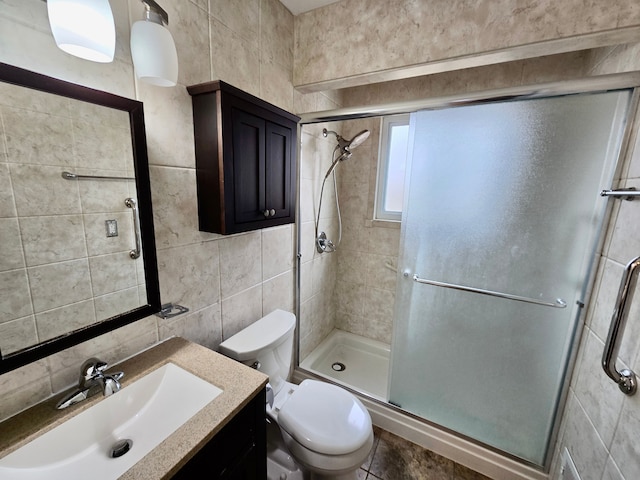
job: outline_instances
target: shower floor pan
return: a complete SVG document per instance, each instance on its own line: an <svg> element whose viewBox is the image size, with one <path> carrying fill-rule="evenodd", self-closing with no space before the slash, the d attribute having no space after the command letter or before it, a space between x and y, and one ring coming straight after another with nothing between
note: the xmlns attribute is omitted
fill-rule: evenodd
<svg viewBox="0 0 640 480"><path fill-rule="evenodd" d="M300 367L372 396L386 402L390 351L390 346L384 343L366 338L336 329L332 331L310 355L300 363Z"/></svg>

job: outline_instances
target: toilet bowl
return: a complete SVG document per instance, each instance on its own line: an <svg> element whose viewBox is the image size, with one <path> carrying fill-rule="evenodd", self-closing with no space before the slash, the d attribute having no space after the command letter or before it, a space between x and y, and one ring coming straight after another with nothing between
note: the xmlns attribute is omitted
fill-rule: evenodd
<svg viewBox="0 0 640 480"><path fill-rule="evenodd" d="M305 380L298 386L287 381L291 366L295 317L292 313L276 310L223 342L220 346L220 352L234 359L250 365L256 365L259 370L268 375L273 394L273 401L266 405L267 416L279 426L284 445L295 461L306 469L314 479L339 479L356 478L356 472L368 456L373 444L373 433L371 419L367 410L355 396L338 386L314 380Z"/></svg>

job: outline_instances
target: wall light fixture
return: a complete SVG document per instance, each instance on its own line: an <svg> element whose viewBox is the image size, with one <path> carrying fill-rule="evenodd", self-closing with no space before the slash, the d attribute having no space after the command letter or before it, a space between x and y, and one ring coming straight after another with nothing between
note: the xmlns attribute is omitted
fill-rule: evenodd
<svg viewBox="0 0 640 480"><path fill-rule="evenodd" d="M170 87L176 85L178 74L178 59L175 44L170 32L166 27L168 23L168 15L154 0L141 0L145 7L145 19L134 23L131 30L131 52L136 74L140 80L157 86Z"/></svg>
<svg viewBox="0 0 640 480"><path fill-rule="evenodd" d="M60 49L72 55L85 59L97 62L106 63L112 62L114 57L116 39L114 18L108 0L47 0L47 7L50 26L57 45Z"/></svg>

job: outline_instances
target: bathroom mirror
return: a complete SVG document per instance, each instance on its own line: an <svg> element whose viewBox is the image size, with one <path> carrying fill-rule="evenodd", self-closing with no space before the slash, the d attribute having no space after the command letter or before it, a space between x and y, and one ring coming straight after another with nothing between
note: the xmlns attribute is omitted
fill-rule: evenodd
<svg viewBox="0 0 640 480"><path fill-rule="evenodd" d="M0 63L0 272L0 373L4 373L160 311L160 301L143 110L141 102L70 83Z"/></svg>

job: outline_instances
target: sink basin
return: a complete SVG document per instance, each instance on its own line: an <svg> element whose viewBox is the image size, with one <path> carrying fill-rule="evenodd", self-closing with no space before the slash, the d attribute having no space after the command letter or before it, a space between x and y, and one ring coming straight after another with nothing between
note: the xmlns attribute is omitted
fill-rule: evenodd
<svg viewBox="0 0 640 480"><path fill-rule="evenodd" d="M45 479L50 480L68 480L72 478L116 479L148 453L222 392L222 390L169 362L143 377L20 448L0 460L0 478L19 480ZM120 456L112 459L114 447ZM129 449L126 439L131 441Z"/></svg>

